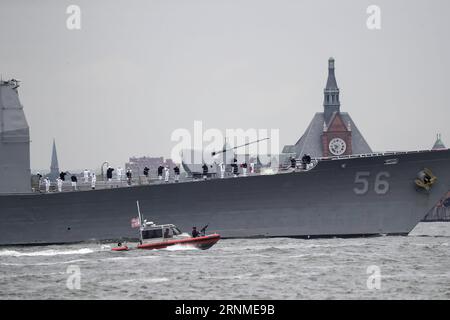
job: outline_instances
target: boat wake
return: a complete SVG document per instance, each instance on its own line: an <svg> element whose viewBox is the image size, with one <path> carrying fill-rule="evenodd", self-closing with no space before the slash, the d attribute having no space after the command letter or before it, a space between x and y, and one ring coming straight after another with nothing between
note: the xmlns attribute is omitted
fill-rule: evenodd
<svg viewBox="0 0 450 320"><path fill-rule="evenodd" d="M20 257L25 257L42 256L46 256L69 255L87 254L95 252L94 251L94 250L87 248L81 248L83 249L73 250L46 250L30 252L22 252L14 250L1 250L0 252L0 256L7 257L5 256Z"/></svg>
<svg viewBox="0 0 450 320"><path fill-rule="evenodd" d="M173 245L159 250L172 251L192 251L201 250L193 246L177 244L175 245Z"/></svg>

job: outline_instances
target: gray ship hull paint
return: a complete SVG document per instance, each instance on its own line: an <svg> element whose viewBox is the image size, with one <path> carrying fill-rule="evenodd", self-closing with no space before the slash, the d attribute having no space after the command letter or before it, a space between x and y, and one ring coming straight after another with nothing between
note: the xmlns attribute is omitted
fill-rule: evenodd
<svg viewBox="0 0 450 320"><path fill-rule="evenodd" d="M449 189L450 175L450 150L430 152L423 152L341 160L322 161L311 171L262 176L143 186L105 190L48 194L0 195L0 244L18 244L63 243L96 240L106 240L137 237L137 230L130 227L130 219L137 216L136 199L140 202L141 209L146 219L162 224L174 223L187 232L194 226L200 227L209 223L209 230L218 232L224 237L276 237L289 236L304 237L357 236L385 234L408 234ZM431 169L438 179L430 192L415 187L414 180L418 172L426 167ZM364 177L369 173L367 180L367 192L358 195L355 190L365 190L366 182L358 182L357 177L362 172ZM385 165L386 159L398 158L398 165ZM387 181L389 185L387 192L383 183L376 182L378 173L382 173L380 181Z"/></svg>

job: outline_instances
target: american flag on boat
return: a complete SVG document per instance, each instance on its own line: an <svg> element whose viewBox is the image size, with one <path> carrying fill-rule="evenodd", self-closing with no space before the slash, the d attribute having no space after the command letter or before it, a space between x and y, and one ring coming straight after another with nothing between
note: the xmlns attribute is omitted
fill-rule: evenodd
<svg viewBox="0 0 450 320"><path fill-rule="evenodd" d="M131 221L131 227L134 228L139 228L140 226L140 222L138 217L134 218L132 218Z"/></svg>

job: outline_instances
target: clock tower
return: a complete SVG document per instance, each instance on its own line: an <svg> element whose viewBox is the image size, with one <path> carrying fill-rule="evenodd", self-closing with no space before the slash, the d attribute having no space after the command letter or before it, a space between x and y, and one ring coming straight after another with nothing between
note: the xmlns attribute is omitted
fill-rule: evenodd
<svg viewBox="0 0 450 320"><path fill-rule="evenodd" d="M337 84L335 73L335 61L332 57L328 61L328 76L325 89L324 88L323 112L316 112L312 120L302 135L294 145L285 145L282 154L287 164L292 156L300 160L303 155L307 154L314 158L338 156L356 154L365 154L372 153L372 151L362 134L349 114L341 111L340 98L340 90Z"/></svg>
<svg viewBox="0 0 450 320"><path fill-rule="evenodd" d="M324 116L322 137L322 153L324 157L347 155L352 154L352 139L351 122L345 123L344 119L341 117L340 108L339 90L335 75L335 60L331 57L328 61L328 77L326 87L324 90Z"/></svg>

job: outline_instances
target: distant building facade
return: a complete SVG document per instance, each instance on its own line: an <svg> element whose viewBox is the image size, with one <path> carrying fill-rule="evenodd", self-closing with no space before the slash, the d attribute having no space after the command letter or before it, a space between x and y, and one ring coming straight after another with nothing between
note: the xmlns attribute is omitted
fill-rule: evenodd
<svg viewBox="0 0 450 320"><path fill-rule="evenodd" d="M130 157L128 162L125 165L125 169L130 168L132 171L133 175L143 175L143 170L146 166L150 169L149 174L150 177L157 177L157 169L160 165L164 166L169 166L170 169L172 169L175 167L175 163L170 159L164 159L164 157L148 157L144 156L142 157Z"/></svg>
<svg viewBox="0 0 450 320"><path fill-rule="evenodd" d="M315 114L311 122L295 145L288 145L283 148L282 153L284 160L288 156L300 158L305 154L309 154L312 158L321 157L325 157L347 155L372 153L371 149L349 114L340 110L340 91L336 81L335 70L335 60L331 57L328 62L328 77L324 93L323 112L319 112Z"/></svg>

